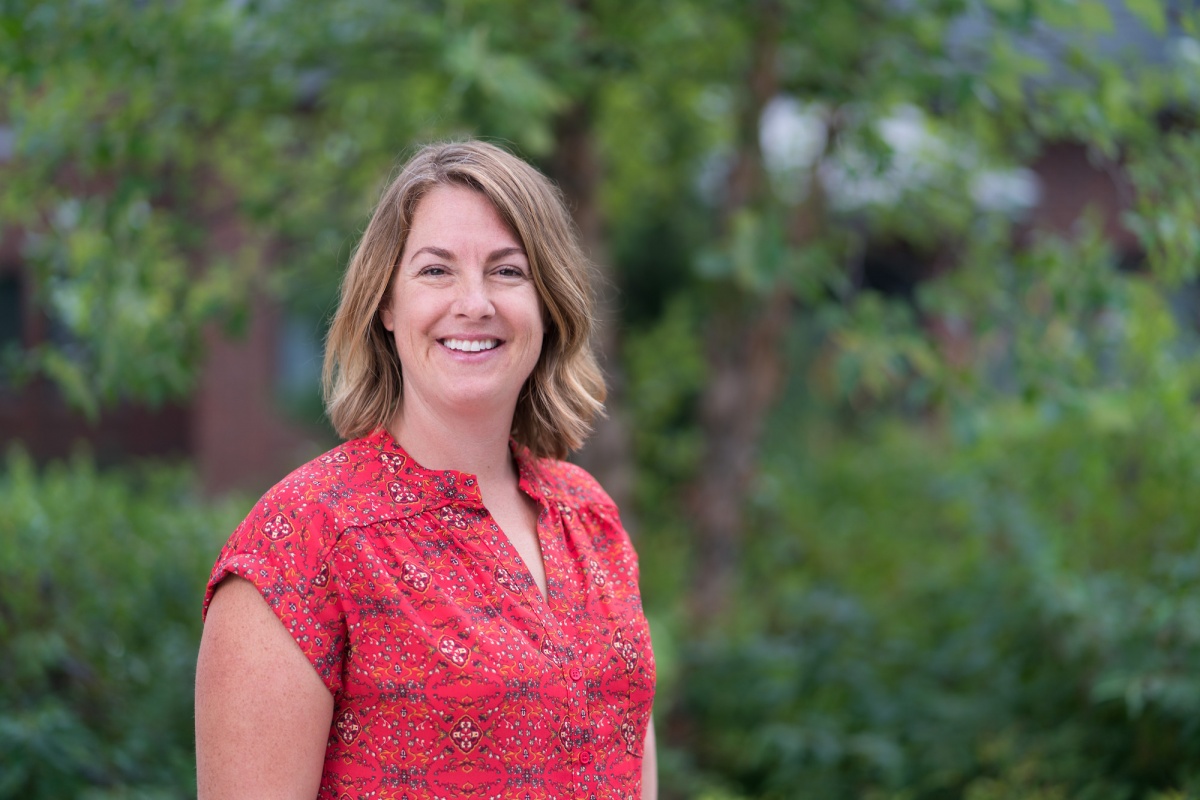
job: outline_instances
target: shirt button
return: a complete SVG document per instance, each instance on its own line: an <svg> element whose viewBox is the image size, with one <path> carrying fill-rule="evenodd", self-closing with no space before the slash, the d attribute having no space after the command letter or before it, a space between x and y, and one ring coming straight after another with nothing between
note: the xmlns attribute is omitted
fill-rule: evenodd
<svg viewBox="0 0 1200 800"><path fill-rule="evenodd" d="M583 672L581 668L577 667L571 667L569 672L570 678L574 681L578 681L583 677Z"/></svg>
<svg viewBox="0 0 1200 800"><path fill-rule="evenodd" d="M581 764L586 765L591 763L593 756L590 750L585 750L580 752L579 759Z"/></svg>

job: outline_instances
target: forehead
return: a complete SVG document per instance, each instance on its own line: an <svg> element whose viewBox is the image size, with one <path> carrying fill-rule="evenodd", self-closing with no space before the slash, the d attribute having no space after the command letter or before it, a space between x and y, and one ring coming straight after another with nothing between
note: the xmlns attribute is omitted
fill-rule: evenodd
<svg viewBox="0 0 1200 800"><path fill-rule="evenodd" d="M438 185L426 193L418 202L412 218L405 248L405 252L414 252L421 247L432 246L450 249L454 246L471 248L476 247L522 247L522 243L516 233L505 221L487 196L475 189L457 185Z"/></svg>

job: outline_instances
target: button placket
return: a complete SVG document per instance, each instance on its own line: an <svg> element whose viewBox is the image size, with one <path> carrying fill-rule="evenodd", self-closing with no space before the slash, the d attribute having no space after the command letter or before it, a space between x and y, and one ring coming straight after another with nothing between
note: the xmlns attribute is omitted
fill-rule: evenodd
<svg viewBox="0 0 1200 800"><path fill-rule="evenodd" d="M586 684L582 680L584 673L581 667L577 664L573 664L564 671L570 680L568 687L571 704L575 712L575 716L579 719L581 727L587 717L587 703Z"/></svg>
<svg viewBox="0 0 1200 800"><path fill-rule="evenodd" d="M560 731L575 741L575 762L581 797L595 796L596 745L589 715L586 673L581 658L583 654L573 647L567 646L558 651L558 658L551 661L558 665L567 684L569 715ZM562 538L567 535L564 520L543 493L526 490L540 505L537 524L548 584L555 583L568 593L575 591L574 581L564 568L569 561L562 547ZM547 638L564 644L570 640L563 625L567 612L575 601L560 593L547 598L538 607L538 617ZM588 602L592 588L585 579L580 592L579 602ZM558 525L558 530L547 530Z"/></svg>

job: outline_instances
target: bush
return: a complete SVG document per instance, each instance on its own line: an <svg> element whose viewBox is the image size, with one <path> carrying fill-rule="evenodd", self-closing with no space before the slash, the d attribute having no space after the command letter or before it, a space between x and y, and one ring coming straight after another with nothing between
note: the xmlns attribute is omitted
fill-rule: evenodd
<svg viewBox="0 0 1200 800"><path fill-rule="evenodd" d="M766 430L738 568L742 587L727 625L666 625L670 687L659 703L665 788L685 787L669 797L911 800L1134 799L1200 797L1200 498L1200 375L1194 293L1115 268L1108 246L1085 226L1076 243L1047 238L1010 260L978 258L924 286L911 305L871 296L796 321L786 392ZM921 327L938 314L959 321L971 358L934 358L944 343ZM643 576L663 562L679 563L676 532L647 531ZM630 371L633 388L668 369L642 365Z"/></svg>
<svg viewBox="0 0 1200 800"><path fill-rule="evenodd" d="M801 423L803 446L775 445L763 480L758 529L774 533L756 537L735 631L686 647L678 706L692 763L711 786L735 788L730 796L990 800L1093 798L1097 800L1197 796L1200 792L1200 561L1195 519L1200 519L1200 422L1186 397L1173 409L1157 387L1091 393L1081 402L1005 402L977 410L973 436L954 439L911 424L884 424L859 435L835 435Z"/></svg>
<svg viewBox="0 0 1200 800"><path fill-rule="evenodd" d="M0 647L5 663L0 672L0 798L171 798L195 796L192 685L201 622L199 606L208 569L239 514L237 504L208 505L198 499L186 470L151 466L123 472L100 472L83 456L38 472L24 454L11 452L0 477Z"/></svg>

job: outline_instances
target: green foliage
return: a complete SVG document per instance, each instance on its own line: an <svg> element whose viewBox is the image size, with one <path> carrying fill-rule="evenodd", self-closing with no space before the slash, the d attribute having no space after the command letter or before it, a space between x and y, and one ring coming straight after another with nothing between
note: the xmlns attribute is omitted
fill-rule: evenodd
<svg viewBox="0 0 1200 800"><path fill-rule="evenodd" d="M84 410L129 396L156 401L190 390L204 324L237 324L247 293L266 284L314 321L329 313L340 270L389 169L413 142L465 134L495 137L548 167L560 162L565 122L585 125L599 165L598 204L623 299L624 351L636 467L642 577L664 680L658 705L667 795L715 798L1178 798L1200 794L1200 619L1193 485L1200 467L1194 325L1173 318L1197 275L1200 139L1194 133L1200 17L1188 5L1095 0L664 2L275 2L99 4L82 0L0 2L0 120L13 134L0 191L1 227L25 230L21 249L56 332L47 346L4 364L49 376ZM15 456L0 483L0 646L17 655L0 675L0 796L185 796L190 793L190 680L201 582L230 517L192 502L180 475L101 475L81 461L39 475ZM737 612L729 629L688 631L678 602L692 582L687 485L704 465L697 411L710 379L704 342L744 331L712 331L717 318L750 318L782 285L795 303L794 335L784 356L789 389L766 428ZM1026 207L980 200L986 179L1011 177L1047 143L1068 140L1128 171L1134 201L1125 221L1146 255L1143 274L1123 273L1098 213L1059 235L1017 235ZM774 48L769 93L794 104L812 146L774 162L757 115L752 75L766 45ZM928 279L902 301L863 290L864 252L878 244L910 247ZM1170 42L1150 61L1117 46L1138 25ZM731 200L730 174L749 164L749 197Z"/></svg>
<svg viewBox="0 0 1200 800"><path fill-rule="evenodd" d="M154 402L187 394L200 358L200 329L215 320L235 327L250 289L266 284L315 321L328 313L340 270L384 177L411 142L468 133L502 139L533 159L554 159L563 115L578 112L596 143L604 177L598 192L617 244L648 223L688 239L676 261L695 266L671 290L682 293L703 276L733 294L759 295L782 281L812 304L853 294L852 264L866 242L893 235L926 248L971 235L973 176L1014 166L1047 138L1073 137L1110 156L1125 151L1149 196L1135 217L1154 262L1173 274L1190 275L1190 145L1158 148L1157 111L1194 101L1194 67L1183 39L1177 56L1130 74L1119 53L1091 45L1115 27L1103 0L965 4L957 0L926 0L903 7L878 0L841 4L707 2L548 4L520 1L413 4L358 0L319 4L186 2L129 7L68 0L13 0L0 6L0 117L13 133L12 152L0 190L0 219L27 232L22 252L60 335L45 350L29 353L17 374L47 373L85 410L129 396ZM824 143L808 163L770 167L769 190L720 226L720 190L695 191L699 175L720 183L736 151L759 147L746 84L764 28L775 38L777 91L817 116ZM906 152L882 133L889 123L916 116L926 132L919 152ZM624 258L615 266L622 285L638 290L641 258ZM1127 16L1160 30L1162 13L1133 2ZM1175 21L1185 32L1194 21L1182 12ZM807 235L793 236L797 219L806 219Z"/></svg>
<svg viewBox="0 0 1200 800"><path fill-rule="evenodd" d="M0 798L179 798L194 796L192 686L200 626L199 600L215 553L236 520L233 504L203 505L193 494L186 471L150 465L130 473L100 473L84 456L39 473L20 451L9 453L0 478L0 643L6 665L0 672Z"/></svg>
<svg viewBox="0 0 1200 800"><path fill-rule="evenodd" d="M808 361L771 427L755 503L756 524L734 625L680 649L678 714L688 721L685 758L663 762L698 793L708 786L745 797L896 798L1152 798L1200 792L1200 622L1197 482L1200 478L1200 378L1192 335L1180 329L1162 291L1146 278L1117 273L1101 240L1086 234L1076 241L1047 240L1019 258L1002 287L976 293L970 267L928 287L925 307L966 315L978 325L971 377L921 368L905 353L922 338L918 327L869 303L850 330L875 344L848 341L839 323L828 327L814 351L811 333L797 332ZM826 347L859 365L836 383L806 380L827 371Z"/></svg>
<svg viewBox="0 0 1200 800"><path fill-rule="evenodd" d="M1193 414L1164 421L1154 393L1137 390L1072 409L1027 402L988 410L988 430L968 445L893 427L854 439L808 433L776 446L763 483L788 486L763 505L757 565L748 572L737 634L721 636L688 649L682 706L698 727L688 739L698 764L755 797L1149 797L1157 788L1196 791L1200 768L1200 677L1200 610L1195 591L1200 563L1194 531L1200 429Z"/></svg>
<svg viewBox="0 0 1200 800"><path fill-rule="evenodd" d="M1180 224L1182 220L1200 218L1200 203L1194 190L1200 177L1200 135L1194 132L1170 134L1138 158L1130 172L1137 190L1136 209L1129 215L1128 224L1139 237L1146 251L1151 268L1165 280L1173 284L1195 279L1200 270L1200 236L1194 224Z"/></svg>

